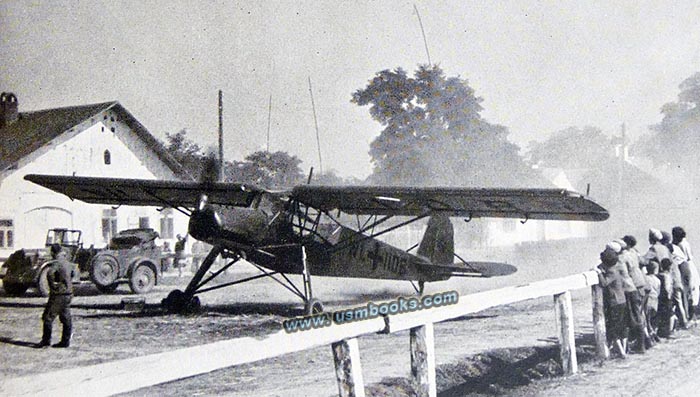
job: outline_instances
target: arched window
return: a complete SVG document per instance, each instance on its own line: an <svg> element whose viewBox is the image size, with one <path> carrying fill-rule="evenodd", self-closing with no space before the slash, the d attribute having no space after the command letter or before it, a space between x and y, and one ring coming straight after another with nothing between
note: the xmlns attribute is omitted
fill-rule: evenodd
<svg viewBox="0 0 700 397"><path fill-rule="evenodd" d="M104 159L104 164L109 165L111 164L111 154L109 150L105 150L103 155Z"/></svg>

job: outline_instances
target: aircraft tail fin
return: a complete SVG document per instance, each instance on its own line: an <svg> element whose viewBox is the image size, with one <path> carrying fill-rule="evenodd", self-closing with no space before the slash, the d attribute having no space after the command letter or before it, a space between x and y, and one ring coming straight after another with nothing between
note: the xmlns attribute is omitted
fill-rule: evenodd
<svg viewBox="0 0 700 397"><path fill-rule="evenodd" d="M416 253L429 259L432 264L441 265L454 264L454 233L453 226L448 216L437 214L430 217L427 227L422 240Z"/></svg>

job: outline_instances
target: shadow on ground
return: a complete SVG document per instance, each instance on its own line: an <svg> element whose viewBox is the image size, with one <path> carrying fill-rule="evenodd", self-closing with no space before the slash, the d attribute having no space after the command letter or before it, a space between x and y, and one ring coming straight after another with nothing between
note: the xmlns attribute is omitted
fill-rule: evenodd
<svg viewBox="0 0 700 397"><path fill-rule="evenodd" d="M561 376L563 372L559 360L559 346L553 341L552 346L523 347L491 350L477 355L463 358L457 362L438 366L436 372L438 397L463 397L512 394L517 387L525 386L536 380ZM411 381L406 378L386 378L365 388L367 396L382 397L416 396L416 392ZM577 335L576 342L577 358L579 365L595 362L595 348L592 334Z"/></svg>

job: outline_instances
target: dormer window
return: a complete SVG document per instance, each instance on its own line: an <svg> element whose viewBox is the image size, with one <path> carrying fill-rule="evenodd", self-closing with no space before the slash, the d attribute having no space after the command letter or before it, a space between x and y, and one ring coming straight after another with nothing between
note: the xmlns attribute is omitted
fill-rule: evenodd
<svg viewBox="0 0 700 397"><path fill-rule="evenodd" d="M111 154L109 150L105 150L103 156L104 160L104 164L106 165L110 165L111 163Z"/></svg>

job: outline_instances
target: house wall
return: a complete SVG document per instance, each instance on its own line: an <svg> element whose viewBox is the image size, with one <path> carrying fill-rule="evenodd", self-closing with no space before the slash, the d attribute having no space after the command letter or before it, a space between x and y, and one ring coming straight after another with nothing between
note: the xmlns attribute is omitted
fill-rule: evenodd
<svg viewBox="0 0 700 397"><path fill-rule="evenodd" d="M88 204L78 201L72 201L66 197L24 180L24 176L31 173L64 175L150 179L177 179L175 175L129 126L126 120L121 121L119 112L108 110L66 132L44 147L21 160L16 169L6 173L0 183L0 225L6 225L8 220L12 222L13 244L8 248L6 233L4 247L0 247L0 257L7 257L18 248L37 248L43 246L47 229L57 227L75 228L83 231L83 242L87 246L103 247L110 237L103 235L103 214L114 212L111 206ZM114 209L116 230L138 227L147 217L149 226L160 232L163 213L149 207L124 207ZM173 210L173 235L187 232L187 217ZM105 164L105 151L109 151L110 164ZM169 245L174 246L174 238Z"/></svg>

